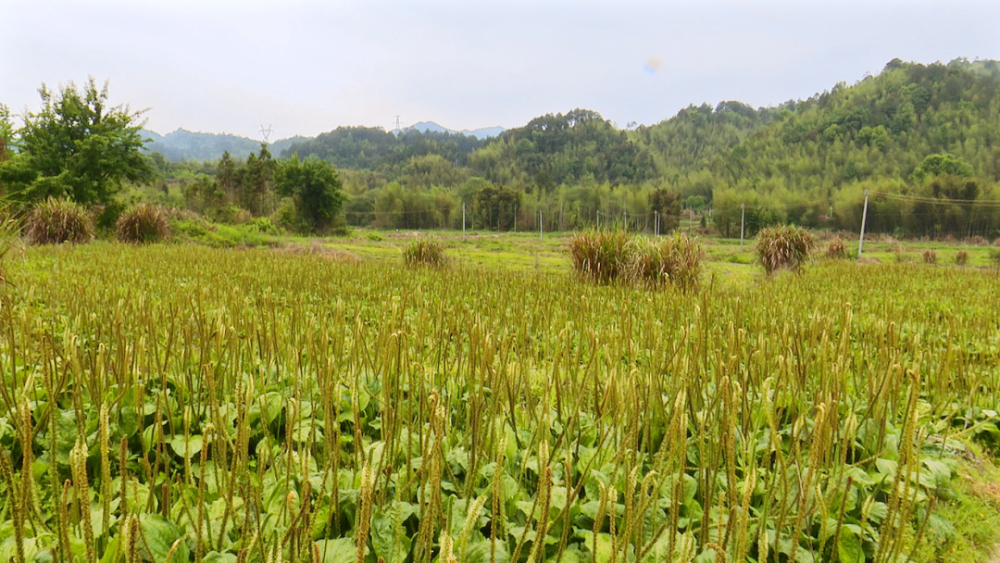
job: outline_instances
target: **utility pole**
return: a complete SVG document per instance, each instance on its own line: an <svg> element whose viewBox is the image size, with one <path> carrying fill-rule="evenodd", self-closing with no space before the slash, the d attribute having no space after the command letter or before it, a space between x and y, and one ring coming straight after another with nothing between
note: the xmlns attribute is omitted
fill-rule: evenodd
<svg viewBox="0 0 1000 563"><path fill-rule="evenodd" d="M515 234L517 231L517 214L518 208L515 204L514 216L513 218L514 230Z"/></svg>
<svg viewBox="0 0 1000 563"><path fill-rule="evenodd" d="M628 232L627 215L627 209L628 208L624 209L624 231L627 232Z"/></svg>
<svg viewBox="0 0 1000 563"><path fill-rule="evenodd" d="M655 228L655 235L659 237L659 214L657 209L655 212L654 210L655 218L655 222L654 220Z"/></svg>
<svg viewBox="0 0 1000 563"><path fill-rule="evenodd" d="M463 202L462 206L463 228L462 226L463 238L463 243L466 239L466 206L465 202Z"/></svg>
<svg viewBox="0 0 1000 563"><path fill-rule="evenodd" d="M862 222L859 240L858 255L858 259L862 258L863 245L866 223L868 206L869 190L866 189L864 193L865 193L865 201L864 205Z"/></svg>
<svg viewBox="0 0 1000 563"><path fill-rule="evenodd" d="M740 246L740 251L743 252L744 248L744 240L745 218L745 204L741 204L741 223Z"/></svg>

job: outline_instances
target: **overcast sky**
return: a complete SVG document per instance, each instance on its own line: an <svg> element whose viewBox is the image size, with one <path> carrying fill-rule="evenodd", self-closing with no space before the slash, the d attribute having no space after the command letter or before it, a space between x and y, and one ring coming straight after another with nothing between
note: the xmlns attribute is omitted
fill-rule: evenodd
<svg viewBox="0 0 1000 563"><path fill-rule="evenodd" d="M100 83L109 78L112 100L148 109L148 128L163 134L178 128L258 137L261 124L274 127L272 140L297 134L314 135L345 124L391 127L397 114L403 126L429 120L451 128L516 127L539 115L586 107L623 126L632 121L649 125L670 117L686 105L735 99L760 107L811 96L841 81L852 83L883 68L893 58L927 63L960 57L1000 59L1000 2L993 0L830 1L668 0L547 1L431 0L422 2L356 1L104 1L0 0L0 100L16 112L38 109L37 87L96 78Z"/></svg>

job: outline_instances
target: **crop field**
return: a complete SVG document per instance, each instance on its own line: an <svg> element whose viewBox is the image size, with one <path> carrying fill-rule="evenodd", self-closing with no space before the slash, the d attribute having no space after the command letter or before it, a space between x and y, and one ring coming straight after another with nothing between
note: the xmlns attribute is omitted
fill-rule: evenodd
<svg viewBox="0 0 1000 563"><path fill-rule="evenodd" d="M30 248L7 257L0 307L0 561L170 562L456 562L987 561L1000 526L998 477L990 458L1000 444L1000 281L982 251L965 267L903 263L814 262L800 275L785 273L766 280L732 242L707 247L710 263L699 288L688 292L590 284L574 275L558 240L529 248L526 235L462 245L454 239L448 252L465 258L443 268L405 267L388 235L299 251L286 248L216 249L188 244L129 245L109 243Z"/></svg>

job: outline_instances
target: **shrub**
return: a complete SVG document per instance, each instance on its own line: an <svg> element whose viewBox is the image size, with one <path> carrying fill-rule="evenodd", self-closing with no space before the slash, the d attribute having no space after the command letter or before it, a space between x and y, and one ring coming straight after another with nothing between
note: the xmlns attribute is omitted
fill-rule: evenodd
<svg viewBox="0 0 1000 563"><path fill-rule="evenodd" d="M985 238L981 236L974 236L969 240L969 244L976 246L989 246L989 241Z"/></svg>
<svg viewBox="0 0 1000 563"><path fill-rule="evenodd" d="M807 259L811 250L815 244L815 239L810 233L801 227L789 226L763 228L758 234L755 250L759 260L768 275L780 269L789 269L793 271L798 271Z"/></svg>
<svg viewBox="0 0 1000 563"><path fill-rule="evenodd" d="M90 213L81 205L68 200L50 198L35 206L28 217L26 225L26 238L33 244L85 243L94 237L94 224Z"/></svg>
<svg viewBox="0 0 1000 563"><path fill-rule="evenodd" d="M104 205L97 214L95 224L98 231L104 234L113 233L118 219L124 211L126 207L124 203L112 201Z"/></svg>
<svg viewBox="0 0 1000 563"><path fill-rule="evenodd" d="M444 244L427 237L420 237L409 243L403 250L403 257L406 264L411 265L423 265L435 267L440 267L445 265L447 261Z"/></svg>
<svg viewBox="0 0 1000 563"><path fill-rule="evenodd" d="M1000 249L989 249L989 257L990 261L994 263L996 266L1000 267Z"/></svg>
<svg viewBox="0 0 1000 563"><path fill-rule="evenodd" d="M689 290L696 287L702 270L703 251L696 241L681 233L676 233L670 237L654 240L635 238L630 241L627 274L628 279L633 283L655 287L669 283L683 290Z"/></svg>
<svg viewBox="0 0 1000 563"><path fill-rule="evenodd" d="M629 265L630 260L629 251L629 236L622 231L591 231L583 233L576 234L570 242L570 252L574 269L588 278L598 283L609 283L618 279L624 275Z"/></svg>
<svg viewBox="0 0 1000 563"><path fill-rule="evenodd" d="M937 264L937 256L936 252L932 249L927 249L923 251L922 257L925 264Z"/></svg>
<svg viewBox="0 0 1000 563"><path fill-rule="evenodd" d="M125 212L121 215L116 223L116 239L122 242L139 244L155 242L170 236L170 228L167 215L161 208L148 204L140 204Z"/></svg>
<svg viewBox="0 0 1000 563"><path fill-rule="evenodd" d="M966 266L968 259L968 252L964 250L960 250L956 253L955 260L956 265L961 266Z"/></svg>
<svg viewBox="0 0 1000 563"><path fill-rule="evenodd" d="M832 259L847 259L849 255L846 245L842 238L838 236L831 240L827 247L826 254L827 258Z"/></svg>

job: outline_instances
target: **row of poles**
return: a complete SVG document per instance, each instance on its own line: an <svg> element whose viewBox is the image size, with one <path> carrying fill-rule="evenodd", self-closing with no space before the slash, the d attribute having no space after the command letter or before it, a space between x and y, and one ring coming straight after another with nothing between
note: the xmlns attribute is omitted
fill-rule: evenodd
<svg viewBox="0 0 1000 563"><path fill-rule="evenodd" d="M858 254L858 259L862 257L869 199L869 190L864 190L865 199L859 239ZM741 204L740 252L744 252L745 230L745 204ZM466 205L464 201L462 206L463 242L466 238ZM544 239L544 231L543 212L539 209L539 231L540 239ZM655 213L655 234L659 236L659 214L657 210ZM600 212L598 209L597 216L597 228L600 229ZM624 211L625 227L627 230L627 210ZM516 221L515 223L515 233L516 231Z"/></svg>

